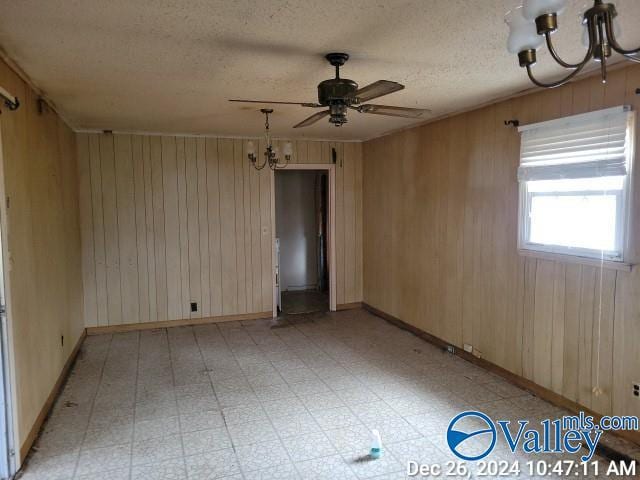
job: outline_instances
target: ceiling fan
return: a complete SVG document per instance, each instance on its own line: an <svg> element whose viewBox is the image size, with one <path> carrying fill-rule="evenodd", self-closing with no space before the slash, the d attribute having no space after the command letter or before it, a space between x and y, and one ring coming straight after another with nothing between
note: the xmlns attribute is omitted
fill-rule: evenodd
<svg viewBox="0 0 640 480"><path fill-rule="evenodd" d="M360 89L355 81L340 77L339 69L349 60L349 55L345 53L329 53L325 57L335 69L335 77L321 82L318 86L318 103L251 100L234 99L228 100L232 102L273 104L286 104L299 105L304 107L317 108L328 107L328 109L314 114L297 124L293 128L305 127L313 124L329 115L329 122L339 127L347 122L347 108L363 113L418 119L431 110L372 104L364 103L374 99L404 89L404 85L396 82L385 80L379 80Z"/></svg>

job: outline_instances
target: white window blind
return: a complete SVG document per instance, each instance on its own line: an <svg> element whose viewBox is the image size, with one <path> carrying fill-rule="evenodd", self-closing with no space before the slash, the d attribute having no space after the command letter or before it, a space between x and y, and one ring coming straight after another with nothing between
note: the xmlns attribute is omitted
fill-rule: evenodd
<svg viewBox="0 0 640 480"><path fill-rule="evenodd" d="M633 116L629 106L622 106L520 127L521 137L521 161L518 173L518 181L588 178L626 175L628 171L629 152L631 147L630 135Z"/></svg>

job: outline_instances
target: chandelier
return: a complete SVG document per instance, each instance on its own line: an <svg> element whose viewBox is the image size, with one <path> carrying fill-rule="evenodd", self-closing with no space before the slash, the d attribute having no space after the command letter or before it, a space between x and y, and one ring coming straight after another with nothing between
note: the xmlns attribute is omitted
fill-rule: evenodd
<svg viewBox="0 0 640 480"><path fill-rule="evenodd" d="M584 12L582 16L583 33L582 42L588 51L579 63L569 63L560 58L553 45L551 37L558 27L557 16L565 8L566 0L524 0L523 5L509 12L505 18L510 30L507 46L509 53L517 53L520 67L526 68L529 78L535 85L545 88L554 88L565 84L578 74L592 59L600 63L602 83L606 83L607 75L607 60L614 50L629 60L640 63L640 57L635 56L640 52L640 48L628 50L621 47L616 37L620 35L616 7L611 3L605 3L601 0L595 0L593 6ZM563 78L549 83L541 82L534 77L531 68L536 62L536 51L545 41L550 54L557 63L571 72Z"/></svg>
<svg viewBox="0 0 640 480"><path fill-rule="evenodd" d="M254 142L252 141L247 142L247 156L253 166L256 170L261 170L268 165L271 170L281 169L287 167L292 155L292 146L290 142L285 143L282 153L286 162L283 164L281 163L280 152L278 146L273 146L269 128L269 115L273 113L273 109L263 109L259 110L265 115L265 132L264 136L266 147L263 154L264 159L260 164L257 159Z"/></svg>

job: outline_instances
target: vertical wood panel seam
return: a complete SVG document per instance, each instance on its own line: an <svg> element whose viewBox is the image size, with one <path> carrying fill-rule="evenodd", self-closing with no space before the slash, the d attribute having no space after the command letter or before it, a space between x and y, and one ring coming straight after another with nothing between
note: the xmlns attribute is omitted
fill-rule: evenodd
<svg viewBox="0 0 640 480"><path fill-rule="evenodd" d="M130 160L131 170L130 172L133 197L133 215L135 236L136 258L136 278L138 286L138 300L137 302L138 318L136 323L140 323L141 318L140 311L140 296L139 267L138 238L137 215L136 191L135 184L135 171L132 136L128 134Z"/></svg>
<svg viewBox="0 0 640 480"><path fill-rule="evenodd" d="M205 292L202 291L204 286L203 281L204 276L203 269L205 266L202 260L202 249L203 251L202 238L205 231L206 233L207 263L207 271L209 263L209 249L208 204L208 185L206 155L206 141L202 140L203 149L202 154L203 156L202 163L204 167L204 172L200 173L200 162L196 161L197 190L198 204L197 226L200 264L201 265L200 274L200 301L202 305ZM205 227L200 222L201 216L200 203L201 193L205 196L206 201L202 207L206 221ZM209 300L208 312L202 311L203 305L200 307L202 315L210 315L211 303ZM204 192L200 191L200 178L204 178ZM198 160L198 149L196 144L196 157ZM210 290L210 284L207 289Z"/></svg>
<svg viewBox="0 0 640 480"><path fill-rule="evenodd" d="M93 214L94 216L93 195L93 187L91 173L91 158L90 139L90 135L86 134L87 145L88 163L89 181L89 202L88 202L91 214L89 218L91 227L91 243L93 243L93 258L94 270L93 274L94 278L94 286L96 303L95 308L95 313L96 325L98 325L98 306L97 301L98 297L97 278L97 263L95 251L96 250L95 241L95 228Z"/></svg>
<svg viewBox="0 0 640 480"><path fill-rule="evenodd" d="M192 293L191 286L191 248L189 236L189 198L187 174L187 165L188 161L187 150L187 144L186 139L182 139L184 144L183 151L185 191L184 192L185 196L184 200L185 204L185 210L186 220L185 224L187 228L186 232L187 238L187 243L186 241L187 249L186 255L187 261L186 266L187 272L186 272L182 272L182 261L180 261L181 277L182 278L183 273L186 273L187 277L187 289L189 297L189 302L191 302ZM180 246L182 245L181 234L181 228L177 228L180 232L178 244ZM182 307L186 307L190 318L191 314L191 310L190 305ZM180 226L180 209L178 209L179 223Z"/></svg>
<svg viewBox="0 0 640 480"><path fill-rule="evenodd" d="M148 246L148 234L146 221L147 217L146 192L144 152L144 137L140 137L140 156L139 161L141 162L142 180L142 201L144 226L143 224L144 232L144 238L145 256L147 257L146 266L146 275L143 271L143 275L147 280L147 285L146 289L147 293L147 305L145 306L140 303L140 309L139 311L140 319L145 318L150 319L151 314L149 306L149 291L148 280L149 276L148 257L148 253L146 250ZM142 317L142 309L147 308L147 313L146 317ZM140 274L138 275L139 283L139 290L140 288ZM140 258L138 256L138 263L140 262ZM136 191L134 183L134 192ZM138 271L140 272L140 267L138 267ZM144 282L144 277L141 281ZM136 233L138 229L136 226Z"/></svg>
<svg viewBox="0 0 640 480"><path fill-rule="evenodd" d="M104 191L102 170L103 172L102 163L102 153L100 137L96 135L97 139L99 172L100 176L100 188L101 204L102 228L104 250L105 288L105 300L107 316L106 321L106 325L109 325L109 304L107 282L108 284L107 275L107 265L106 244L107 246L106 233L104 211Z"/></svg>
<svg viewBox="0 0 640 480"><path fill-rule="evenodd" d="M222 249L222 224L220 216L221 214L221 201L220 172L220 167L221 163L220 154L220 139L216 139L217 164L217 168L218 172L217 176L218 184L217 188L218 202L218 213L219 233L218 237L219 243L220 258L219 267L220 268L219 277L221 294L220 301L220 306L221 314L224 314L224 294L222 290L223 274L223 267L222 269L223 262L222 258L223 254Z"/></svg>
<svg viewBox="0 0 640 480"><path fill-rule="evenodd" d="M239 273L239 247L238 249L239 242L237 206L236 203L237 196L236 187L236 174L237 176L236 167L236 152L237 142L233 140L232 145L233 183L234 188L233 195L234 207L233 211L234 215L234 230L235 234L234 239L236 247L235 249L236 257L236 308L238 309L236 313L240 313L240 279L241 275ZM246 284L245 286L245 298L246 296ZM246 308L246 298L245 300L245 310ZM244 235L243 237L243 243L244 241Z"/></svg>

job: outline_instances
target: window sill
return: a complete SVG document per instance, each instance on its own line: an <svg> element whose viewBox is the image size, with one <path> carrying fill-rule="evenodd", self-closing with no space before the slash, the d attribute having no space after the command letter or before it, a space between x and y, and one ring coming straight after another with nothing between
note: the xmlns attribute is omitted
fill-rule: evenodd
<svg viewBox="0 0 640 480"><path fill-rule="evenodd" d="M598 259L573 255L556 253L525 249L518 249L518 253L522 256L546 260L568 263L578 264L596 267L600 267L622 271L631 272L633 265L625 262L619 262L608 260L602 261Z"/></svg>

